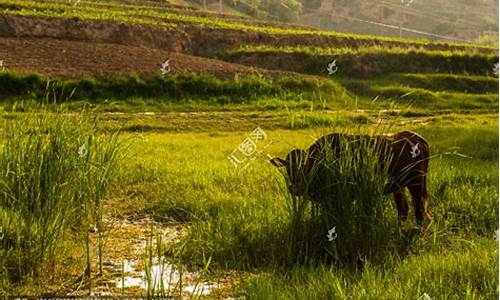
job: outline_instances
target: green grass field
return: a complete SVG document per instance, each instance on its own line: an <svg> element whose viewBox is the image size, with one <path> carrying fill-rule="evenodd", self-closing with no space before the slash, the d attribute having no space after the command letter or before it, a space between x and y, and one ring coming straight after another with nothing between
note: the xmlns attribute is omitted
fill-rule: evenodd
<svg viewBox="0 0 500 300"><path fill-rule="evenodd" d="M422 231L415 225L413 218L396 230L397 251L392 252L383 264L368 264L363 269L320 262L290 263L285 240L290 219L280 173L269 162L267 156L283 155L292 147L305 147L323 134L335 131L352 131L360 125L352 114L303 113L302 125L297 129L279 129L292 127L294 118L278 118L279 112L269 113L268 118L277 118L265 125L234 112L229 112L222 118L212 116L196 125L195 119L188 126L168 126L169 121L179 125L183 113L176 113L165 119L151 115L146 121L132 114L118 123L112 116L103 115L98 123L110 133L119 127L126 129L120 138L130 144L120 163L103 208L105 216L149 215L160 221L169 218L171 222L185 225L189 229L182 239L166 246L175 256L179 264L196 269L201 268L211 259L206 278L216 280L231 271L241 284L225 286L211 296L217 298L226 295L243 295L252 299L293 299L300 298L323 299L399 299L416 298L425 292L435 299L493 299L498 293L498 249L495 234L498 222L498 123L496 114L432 116L429 123L419 124L418 118L383 116L386 121L395 123L393 130L410 129L420 133L430 141L433 156L430 169L430 209L435 221L429 229ZM41 263L38 272L45 275L52 266L73 261L73 268L59 270L49 283L54 292L59 290L70 274L85 264L85 252L79 241L85 228L76 229L69 226L64 231L65 241L55 246L58 256ZM258 124L264 129L268 138L263 153L242 170L235 169L227 157ZM48 284L42 280L23 278L21 287L14 284L11 271L3 276L3 294L39 293L40 284ZM138 134L135 123L155 121L164 126ZM396 211L391 198L385 200L387 218L395 218ZM6 120L30 118L26 113L16 113ZM236 130L226 125L228 119L238 120ZM363 127L371 131L376 126L369 121ZM105 247L112 247L112 238L105 238ZM318 243L327 235L323 232ZM353 114L360 117L367 114Z"/></svg>
<svg viewBox="0 0 500 300"><path fill-rule="evenodd" d="M299 42L334 36L345 41L339 48L310 46L316 43L292 46L258 42L232 49L232 40L218 52L204 51L196 55L288 73L278 76L236 74L230 79L204 74L149 75L121 74L111 77L54 78L41 74L8 69L0 71L0 297L32 296L37 297L85 296L200 299L429 299L497 299L499 295L499 207L499 164L498 77L492 68L498 60L497 48L351 35L295 28L291 25L256 21L244 16L226 15L167 5L161 1L133 3L82 1L78 6L66 1L22 1L0 0L0 15L114 22L185 30L238 30L250 35L268 34L272 41L286 35L303 37ZM339 215L309 201L290 196L282 172L270 163L270 157L283 157L293 148L306 148L322 136L334 132L375 134L411 130L427 138L431 153L428 186L433 223L427 227L417 225L409 196L410 219L400 223L392 195L381 195L378 176L369 167L353 163L337 174L341 200L353 199L350 209L356 215ZM257 128L265 133L250 155L233 158L239 147ZM359 213L355 206L370 203L375 207L372 215ZM327 65L336 58L337 73L328 75ZM326 234L335 225L338 234L332 242ZM327 213L333 213L339 224L332 224Z"/></svg>
<svg viewBox="0 0 500 300"><path fill-rule="evenodd" d="M72 291L80 280L77 274L91 273L80 282L90 291L121 276L114 271L101 271L102 261L117 242L111 233L113 226L87 235L87 227L111 219L134 218L149 216L161 224L176 224L184 229L182 236L163 245L169 258L188 270L205 269L200 281L224 282L207 297L217 299L233 295L256 299L400 299L417 298L425 292L434 299L493 299L498 293L498 249L495 233L498 227L498 116L495 98L484 94L486 102L444 98L444 92L435 91L435 101L418 96L413 107L396 99L372 102L365 98L341 91L346 82L332 83L324 88L314 85L306 90L307 81L295 83L300 93L264 79L251 79L235 82L197 76L145 81L91 81L46 82L41 78L14 74L2 77L9 86L24 87L4 89L10 100L3 104L3 120L27 131L40 116L58 114L59 105L64 106L62 121L87 109L80 124L51 120L33 127L42 132L53 126L68 127L68 132L53 132L76 154L82 141L79 132L89 132L87 121L98 129L86 139L103 139L121 129L121 139L127 145L119 150L121 157L107 192L89 203L82 212L63 206L62 212L54 212L53 226L60 225L58 235L35 263L20 253L38 253L38 241L43 241L44 226L29 231L10 231L25 218L34 222L29 213L20 211L17 218L3 218L4 239L1 244L10 249L3 253L2 294L52 295ZM430 210L435 220L430 228L423 230L416 225L413 218L401 225L395 224L396 210L391 197L383 197L384 217L391 221L391 248L382 262L368 262L362 267L332 263L306 254L329 246L326 240L326 231L322 230L303 236L304 248L294 250L290 243L290 228L292 220L280 172L269 163L269 156L282 156L295 147L304 148L322 135L332 132L374 131L381 125L393 131L408 129L418 132L428 139L432 153L429 178ZM245 168L234 168L228 157L255 127L261 127L268 135L261 154ZM484 92L493 92L484 77L436 77L450 84L433 85L430 78L420 76L420 81L399 76L401 80L429 88L439 87L457 92L466 84ZM111 288L117 295L161 295L166 292ZM36 244L11 244L13 232L18 239L28 238ZM169 88L164 95L154 87L168 83L179 90ZM59 224L58 215L64 212L72 217ZM69 178L61 177L61 184L77 184ZM31 271L23 270L24 263L36 267ZM180 294L176 287L167 289L169 293ZM227 91L209 96L209 90ZM106 102L99 101L104 92L109 98ZM73 220L84 217L85 222L73 224ZM128 257L123 253L114 255L113 259ZM332 91L343 98L330 98ZM234 97L247 100L238 102L230 101ZM10 138L5 131L3 145ZM139 82L142 90L131 87ZM320 93L325 101L314 99ZM98 116L98 121L84 120ZM160 94L151 95L145 88ZM364 85L374 87L372 80ZM20 163L28 163L26 156ZM59 142L53 141L56 150Z"/></svg>
<svg viewBox="0 0 500 300"><path fill-rule="evenodd" d="M38 199L77 191L75 177L86 176L68 167L79 161L77 151L85 140L106 142L118 129L123 143L112 181L97 194L93 187L106 169L106 160L90 174L96 178L87 181L89 199L83 194L73 201L84 203L82 210L55 203L61 210L53 211L42 205L37 217L3 199L3 231L2 295L53 295L72 292L79 285L85 287L81 293L94 291L124 275L103 263L112 255L112 263L124 258L138 260L141 269L153 264L151 251L145 259L115 250L118 242L111 232L118 229L131 239L144 239L148 235L136 236L133 230L109 224L109 220L138 218L148 216L160 224L182 226L183 234L155 251L157 258L166 253L170 261L187 270L205 270L197 280L222 283L206 297L217 299L233 295L256 299L400 299L417 298L425 292L434 299L493 299L498 293L498 247L495 232L498 227L498 117L495 97L483 94L487 102L445 98L443 92L435 91L434 101L416 95L414 107L397 99L374 101L342 91L345 81L323 87L306 82L293 82L297 89L283 89L276 82L252 78L238 82L196 76L144 81L130 80L47 82L38 77L11 74L1 77L11 88L3 89L9 100L3 103L2 119L14 129L4 131L2 145L11 152L26 147L26 155L16 159L28 175L32 164L65 172L52 179L61 185L61 190L47 190L40 184ZM391 197L383 197L381 204L390 226L391 249L385 253L383 261L366 262L363 266L333 263L311 254L332 246L326 240L326 229L309 226L310 233L291 234L293 219L280 172L269 163L269 156L284 156L291 148L304 148L322 135L332 132L376 132L380 126L392 131L413 129L428 139L432 153L429 178L430 209L435 221L428 229L419 228L412 218L401 226L395 222L396 210ZM435 85L430 78L420 76L420 82L408 75L399 79L432 89L437 86L455 94L465 86L472 86L480 92L493 92L488 79L481 77L436 77L450 84ZM260 154L244 168L235 168L228 157L257 126L268 134ZM47 158L64 148L63 165L47 160L27 145L50 128L55 139L37 141L51 145ZM179 287L169 287L167 292L113 287L109 289L119 295L146 295L180 294ZM23 144L8 146L12 132L27 140ZM45 232L56 226L58 234L46 241ZM38 173L28 177L35 186L42 177ZM1 152L0 161L8 164L9 152ZM154 88L168 83L173 87L162 92ZM19 230L25 222L34 223L29 231ZM159 232L157 226L145 227L148 233ZM96 158L108 156L96 147ZM87 235L89 225L100 229ZM3 186L3 193L12 193L11 187ZM28 238L32 243L13 243ZM343 97L331 99L332 91ZM40 214L52 221L48 226ZM210 90L227 91L210 95ZM70 121L78 115L81 123ZM246 100L234 103L233 97ZM103 93L110 97L103 103Z"/></svg>

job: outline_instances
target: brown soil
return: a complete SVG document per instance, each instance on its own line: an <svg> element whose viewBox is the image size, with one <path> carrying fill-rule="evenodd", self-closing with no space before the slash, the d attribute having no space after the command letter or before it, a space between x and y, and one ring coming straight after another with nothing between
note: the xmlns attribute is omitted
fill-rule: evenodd
<svg viewBox="0 0 500 300"><path fill-rule="evenodd" d="M263 44L279 46L294 46L298 45L328 47L349 47L353 48L373 46L396 47L412 47L439 50L471 50L491 53L496 51L490 49L476 48L431 43L427 44L405 43L394 41L385 41L368 38L355 39L351 37L329 36L310 34L273 34L256 31L200 27L194 24L183 27L164 27L134 24L127 24L111 21L92 21L75 18L53 18L6 15L0 15L0 36L7 37L49 37L68 40L100 42L153 48L202 56L209 56L238 47L242 44Z"/></svg>
<svg viewBox="0 0 500 300"><path fill-rule="evenodd" d="M49 38L0 38L0 60L4 61L4 68L23 71L37 71L50 77L77 78L85 75L101 77L134 73L141 76L160 74L161 65L169 58L172 70L170 74L176 74L193 72L198 73L209 73L221 78L233 79L236 73L243 75L257 73L274 76L278 76L281 72L271 72L222 61L143 47L104 43L92 43L60 40Z"/></svg>

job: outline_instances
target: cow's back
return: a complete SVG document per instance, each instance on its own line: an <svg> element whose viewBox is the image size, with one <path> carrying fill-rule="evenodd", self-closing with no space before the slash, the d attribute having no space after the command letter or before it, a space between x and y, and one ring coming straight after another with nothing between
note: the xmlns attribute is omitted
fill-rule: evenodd
<svg viewBox="0 0 500 300"><path fill-rule="evenodd" d="M342 148L341 143L362 140L369 140L379 148L379 159L381 163L384 161L389 163L389 174L393 179L393 184L388 188L388 192L393 192L405 185L414 181L418 181L418 178L426 175L427 166L429 157L429 147L427 141L421 136L411 131L403 131L397 133L385 135L372 136L364 135L353 135L338 133L329 134L320 138L306 150L308 158L307 160L308 169L312 169L313 165L323 159L326 151L332 151L338 157Z"/></svg>
<svg viewBox="0 0 500 300"><path fill-rule="evenodd" d="M348 142L365 141L369 141L373 146L377 145L377 147L381 148L381 146L389 146L389 140L384 136L355 135L346 134L338 133L333 133L320 138L306 150L309 157L318 158L318 156L324 155L326 149L331 150L338 156L342 148L341 143Z"/></svg>

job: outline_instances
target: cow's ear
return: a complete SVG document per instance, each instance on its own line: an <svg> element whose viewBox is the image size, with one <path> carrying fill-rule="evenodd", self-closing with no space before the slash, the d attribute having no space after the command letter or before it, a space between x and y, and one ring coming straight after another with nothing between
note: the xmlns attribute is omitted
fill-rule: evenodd
<svg viewBox="0 0 500 300"><path fill-rule="evenodd" d="M278 157L274 157L276 158L272 158L270 161L273 165L279 168L280 167L282 167L286 165L287 161Z"/></svg>

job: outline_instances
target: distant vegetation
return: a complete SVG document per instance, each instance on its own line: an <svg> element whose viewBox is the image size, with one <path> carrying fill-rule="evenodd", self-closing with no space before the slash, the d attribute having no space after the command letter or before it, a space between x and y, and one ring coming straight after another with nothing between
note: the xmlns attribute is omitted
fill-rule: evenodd
<svg viewBox="0 0 500 300"><path fill-rule="evenodd" d="M424 0L414 1L409 5L402 7L400 1L324 0L224 0L223 3L234 9L258 18L286 21L298 21L307 25L351 33L378 34L389 36L399 36L399 31L382 26L368 23L374 22L396 26L399 25L401 10L403 27L456 38L475 40L482 43L493 44L498 44L498 1L491 0L485 1L480 0L464 1L438 0L439 1ZM429 36L405 33L406 36L433 38ZM204 0L196 0L196 3L200 3ZM206 1L213 2L218 0Z"/></svg>
<svg viewBox="0 0 500 300"><path fill-rule="evenodd" d="M223 3L228 6L235 9L255 17L272 20L287 21L297 21L302 10L302 7L304 0L300 1L296 0L224 0ZM205 2L209 3L212 2L219 2L219 0L214 1L206 0L194 0L193 2L201 5Z"/></svg>

